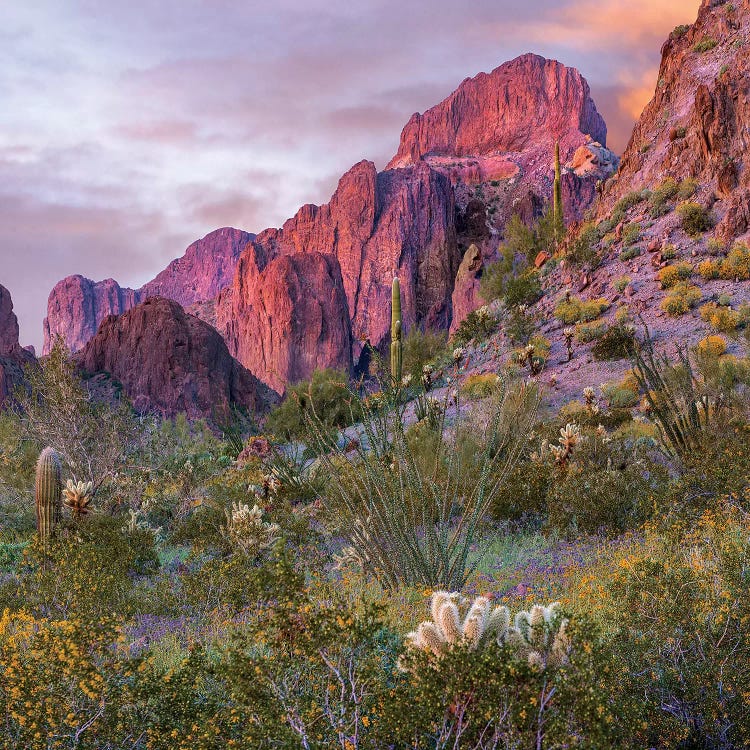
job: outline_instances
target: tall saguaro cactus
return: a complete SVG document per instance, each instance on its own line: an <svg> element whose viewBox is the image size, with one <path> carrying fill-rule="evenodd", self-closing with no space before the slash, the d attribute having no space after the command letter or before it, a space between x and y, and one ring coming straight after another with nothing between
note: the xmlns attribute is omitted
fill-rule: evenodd
<svg viewBox="0 0 750 750"><path fill-rule="evenodd" d="M400 283L398 277L394 277L392 285L392 303L391 326L391 374L393 382L395 388L398 388L402 381L402 358L403 352L402 335L401 302Z"/></svg>
<svg viewBox="0 0 750 750"><path fill-rule="evenodd" d="M555 142L555 174L553 192L553 211L554 233L555 245L557 249L564 236L564 221L562 197L560 154L559 141Z"/></svg>
<svg viewBox="0 0 750 750"><path fill-rule="evenodd" d="M36 519L38 536L46 546L54 531L55 525L59 522L61 514L62 496L61 466L59 456L53 448L47 447L41 453L36 466L35 493Z"/></svg>

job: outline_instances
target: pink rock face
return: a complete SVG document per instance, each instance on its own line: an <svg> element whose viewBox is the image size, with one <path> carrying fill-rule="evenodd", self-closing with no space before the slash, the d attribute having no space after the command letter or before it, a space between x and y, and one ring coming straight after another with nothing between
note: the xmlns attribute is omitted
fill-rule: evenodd
<svg viewBox="0 0 750 750"><path fill-rule="evenodd" d="M532 54L526 54L500 66L489 74L482 73L465 81L444 101L422 114L415 113L404 128L398 152L386 169L402 167L416 162L429 155L469 156L502 152L521 152L533 147L542 139L554 141L580 140L586 134L606 146L606 126L591 98L588 84L577 70Z"/></svg>
<svg viewBox="0 0 750 750"><path fill-rule="evenodd" d="M163 298L150 298L121 315L106 317L96 334L75 357L76 364L88 374L107 372L117 379L137 410L171 416L183 411L190 417L214 418L234 405L258 412L265 408L272 394L230 355L225 343L216 330L196 317L186 314L177 302Z"/></svg>
<svg viewBox="0 0 750 750"><path fill-rule="evenodd" d="M163 296L178 301L181 305L188 306L214 298L221 290L230 284L241 252L254 235L233 228L223 228L212 232L188 247L184 255L174 261L151 281L137 290L122 287L113 279L96 282L79 275L66 277L55 286L49 296L47 317L44 322L44 354L48 354L56 336L61 336L71 351L77 351L95 334L101 321L109 315L119 315L150 296Z"/></svg>
<svg viewBox="0 0 750 750"><path fill-rule="evenodd" d="M21 385L24 381L23 365L34 362L34 355L22 348L19 343L19 328L17 318L13 310L13 302L9 291L4 287L0 285L0 407L4 404L17 386Z"/></svg>
<svg viewBox="0 0 750 750"><path fill-rule="evenodd" d="M479 285L480 275L484 265L481 250L473 243L467 250L458 269L452 296L453 320L450 331L452 335L467 315L484 303L479 294Z"/></svg>
<svg viewBox="0 0 750 750"><path fill-rule="evenodd" d="M316 369L335 368L349 372L351 368L351 333L347 306L340 269L335 257L314 252L298 253L279 256L260 271L251 256L255 251L248 248L238 270L235 289L221 295L218 307L218 325L236 356L260 379L277 391L282 392L287 384L309 378Z"/></svg>
<svg viewBox="0 0 750 750"><path fill-rule="evenodd" d="M424 164L378 174L373 163L362 161L344 175L329 203L321 206L305 205L280 229L268 229L257 236L240 258L231 293L232 303L225 301L230 295L221 295L217 317L219 330L226 335L232 353L259 378L277 388L281 387L285 371L295 380L311 375L308 363L315 361L349 367L350 357L342 358L338 350L339 334L328 340L335 343L330 351L319 353L293 347L310 345L321 337L317 315L308 320L299 314L289 342L278 342L279 329L260 320L255 312L251 325L243 321L249 310L265 309L272 322L278 309L297 309L298 272L302 256L319 253L329 256L334 266L307 279L309 291L322 305L327 298L335 304L339 290L344 293L344 317L353 334L353 356L358 357L366 340L378 348L387 343L390 327L390 289L394 272L401 278L403 319L406 330L417 323L433 327L448 327L451 315L451 293L459 259L455 236L453 192L447 179ZM284 256L294 256L294 264L277 262ZM296 368L287 364L287 359L300 361Z"/></svg>

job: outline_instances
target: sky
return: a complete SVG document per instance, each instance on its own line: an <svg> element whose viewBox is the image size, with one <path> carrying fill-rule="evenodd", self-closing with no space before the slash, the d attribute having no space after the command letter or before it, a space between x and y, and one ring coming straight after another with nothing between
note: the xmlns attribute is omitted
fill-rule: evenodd
<svg viewBox="0 0 750 750"><path fill-rule="evenodd" d="M112 277L124 285L141 286L196 239L223 225L257 232L285 221L302 203L326 203L343 171L365 157L382 169L397 148L401 129L411 114L441 102L464 78L492 69L524 52L534 52L578 68L589 81L596 104L608 123L610 148L622 152L633 124L655 87L662 43L674 25L693 22L701 0L315 0L35 0L31 3L3 2L0 11L0 284L10 289L21 328L21 343L40 347L48 291L63 277L76 272L97 280Z"/></svg>

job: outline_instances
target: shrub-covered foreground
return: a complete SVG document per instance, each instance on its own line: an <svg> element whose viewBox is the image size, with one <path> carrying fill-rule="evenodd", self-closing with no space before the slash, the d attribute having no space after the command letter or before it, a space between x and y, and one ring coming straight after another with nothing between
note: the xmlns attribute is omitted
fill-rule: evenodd
<svg viewBox="0 0 750 750"><path fill-rule="evenodd" d="M532 385L502 376L464 405L460 351L442 373L427 368L419 384L346 395L363 421L337 437L332 424L301 405L293 419L308 451L256 435L238 455L236 441L221 440L200 424L135 420L124 403L112 413L92 403L61 352L46 361L16 413L0 417L0 748L154 749L283 748L746 748L750 734L750 565L748 365L719 347L704 346L670 362L634 339L633 369L621 382L588 389L555 415L536 410L540 396ZM35 457L49 443L59 455L66 490L51 535L37 533L34 507Z"/></svg>

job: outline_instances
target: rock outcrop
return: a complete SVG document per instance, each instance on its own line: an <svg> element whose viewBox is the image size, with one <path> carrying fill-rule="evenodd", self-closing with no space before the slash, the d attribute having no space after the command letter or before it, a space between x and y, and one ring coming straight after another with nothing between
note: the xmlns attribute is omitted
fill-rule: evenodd
<svg viewBox="0 0 750 750"><path fill-rule="evenodd" d="M15 388L24 383L24 366L35 361L34 355L19 345L19 328L17 318L14 312L12 300L10 293L6 288L0 285L0 407L4 404L12 394Z"/></svg>
<svg viewBox="0 0 750 750"><path fill-rule="evenodd" d="M335 257L315 252L280 255L261 270L252 258L244 258L237 275L237 286L228 294L226 303L219 305L219 326L234 355L263 381L277 391L283 392L287 384L309 378L316 369L333 368L349 372L351 368L352 346L349 317L339 265ZM247 250L248 255L256 251Z"/></svg>
<svg viewBox="0 0 750 750"><path fill-rule="evenodd" d="M609 181L598 210L600 216L605 216L616 202L629 192L644 187L655 187L666 178L697 180L700 201L712 203L719 223L716 234L727 241L750 230L747 204L750 186L746 155L750 144L750 60L745 41L750 31L750 1L730 2L722 0L704 0L695 24L675 29L662 47L662 59L654 95L636 124L616 178Z"/></svg>
<svg viewBox="0 0 750 750"><path fill-rule="evenodd" d="M79 275L69 276L59 282L49 294L47 316L44 321L44 354L49 353L55 338L58 334L73 352L79 350L96 333L101 320L110 315L119 315L150 296L163 296L188 306L214 298L220 291L231 283L239 256L247 243L255 236L233 228L223 228L212 232L189 246L182 257L175 260L152 280L136 290L121 286L113 279L96 282Z"/></svg>
<svg viewBox="0 0 750 750"><path fill-rule="evenodd" d="M557 139L567 148L585 143L585 136L606 146L606 126L591 97L588 84L577 70L533 54L526 54L503 64L489 74L483 73L466 80L444 101L422 114L415 113L404 128L398 151L386 168L391 169L413 164L426 157L448 156L452 157L487 156L504 152L522 152L536 149L545 142L552 143Z"/></svg>
<svg viewBox="0 0 750 750"><path fill-rule="evenodd" d="M74 357L76 364L89 376L105 371L120 383L125 393L139 412L172 416L182 411L190 417L204 417L210 420L227 413L235 406L258 412L263 411L273 395L230 355L225 343L216 330L196 317L187 314L177 302L163 298L150 298L119 316L112 315L103 320L96 334Z"/></svg>

